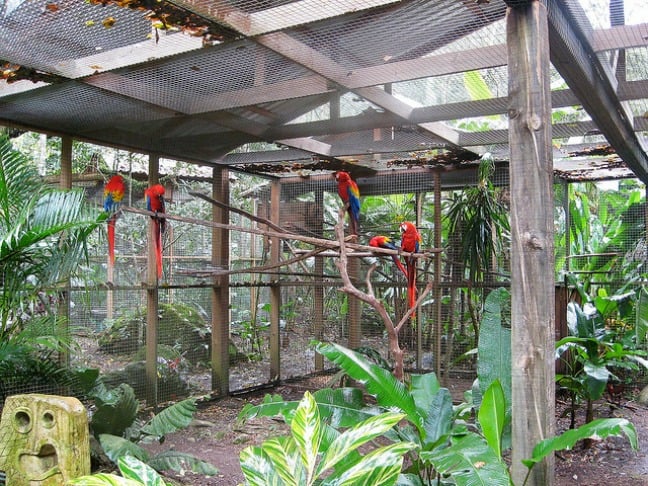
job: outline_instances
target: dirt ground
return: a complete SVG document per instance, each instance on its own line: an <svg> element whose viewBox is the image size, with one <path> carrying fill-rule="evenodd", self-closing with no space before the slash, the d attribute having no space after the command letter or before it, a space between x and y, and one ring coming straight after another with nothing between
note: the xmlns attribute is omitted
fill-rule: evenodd
<svg viewBox="0 0 648 486"><path fill-rule="evenodd" d="M237 424L237 414L246 403L259 403L266 392L256 392L242 396L201 403L194 424L186 430L168 436L163 444L149 445L151 452L173 449L191 453L214 464L220 472L212 477L205 477L188 472L183 474L169 473L165 478L179 485L210 486L236 486L243 483L244 479L239 466L239 453L246 446L260 443L269 436L284 435L285 426L281 421L264 418L253 420L242 426ZM611 438L597 442L588 451L578 447L571 451L563 451L556 455L555 485L609 486L613 485L634 486L648 486L648 409L634 402L637 391L629 391L620 401L620 405L611 408L606 400L597 401L595 413L597 417L625 417L634 424L639 438L640 448L638 454L631 450L627 438ZM266 391L279 394L287 399L300 400L305 390L318 388L305 383L280 386ZM569 427L569 417L560 417L568 404L558 400L556 430L563 431ZM461 397L469 382L459 381L449 387L453 396ZM583 416L578 414L578 424L582 424Z"/></svg>

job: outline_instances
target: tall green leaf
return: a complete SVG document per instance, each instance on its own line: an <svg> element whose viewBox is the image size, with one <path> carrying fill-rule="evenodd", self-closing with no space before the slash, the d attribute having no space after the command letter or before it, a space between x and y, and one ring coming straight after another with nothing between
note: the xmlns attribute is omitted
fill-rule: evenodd
<svg viewBox="0 0 648 486"><path fill-rule="evenodd" d="M404 416L404 414L385 413L377 416L372 417L349 429L339 436L334 441L325 452L316 473L321 474L359 447L379 436L384 434L397 424Z"/></svg>
<svg viewBox="0 0 648 486"><path fill-rule="evenodd" d="M646 342L648 334L648 290L643 286L639 289L636 310L635 332L636 340L636 345L639 347L643 346Z"/></svg>
<svg viewBox="0 0 648 486"><path fill-rule="evenodd" d="M317 351L328 359L342 368L352 378L365 384L368 392L374 396L379 404L385 408L402 410L407 416L408 420L416 426L422 434L424 434L423 421L412 396L403 383L396 379L389 371L370 363L357 353L342 346L332 343L325 344L321 343L317 347Z"/></svg>
<svg viewBox="0 0 648 486"><path fill-rule="evenodd" d="M241 451L240 456L240 464L242 472L249 486L284 486L286 483L282 480L277 471L276 465L267 454L262 446L248 446Z"/></svg>
<svg viewBox="0 0 648 486"><path fill-rule="evenodd" d="M633 450L638 450L638 441L635 427L628 420L620 418L609 418L605 419L598 419L574 429L570 429L558 436L543 440L534 447L532 457L522 461L529 469L537 463L541 461L549 454L560 450L571 449L579 441L588 438L592 438L603 439L610 436L617 436L626 435Z"/></svg>
<svg viewBox="0 0 648 486"><path fill-rule="evenodd" d="M119 458L118 462L118 466L123 477L137 481L147 486L166 486L166 483L154 469L143 462L130 455L126 455Z"/></svg>
<svg viewBox="0 0 648 486"><path fill-rule="evenodd" d="M98 473L96 474L74 478L67 481L66 486L139 486L143 486L143 483L138 481L107 473Z"/></svg>
<svg viewBox="0 0 648 486"><path fill-rule="evenodd" d="M161 437L165 435L185 428L189 426L197 409L195 398L190 398L174 404L163 410L152 418L146 425L142 427L141 431L149 436Z"/></svg>
<svg viewBox="0 0 648 486"><path fill-rule="evenodd" d="M317 405L313 397L309 392L305 392L304 396L296 412L291 424L291 429L292 435L298 447L307 475L307 480L309 484L314 474L319 450L319 446L321 439L321 426L319 413L317 409Z"/></svg>
<svg viewBox="0 0 648 486"><path fill-rule="evenodd" d="M395 484L402 468L403 460L403 456L415 447L412 443L402 442L389 445L375 450L366 455L356 464L339 475L335 475L328 478L322 482L322 486L386 486Z"/></svg>
<svg viewBox="0 0 648 486"><path fill-rule="evenodd" d="M420 452L421 458L431 463L440 474L450 476L458 486L473 486L478 485L501 486L510 486L510 477L505 463L500 460L485 440L477 434L469 432L463 435L453 436L449 447Z"/></svg>
<svg viewBox="0 0 648 486"><path fill-rule="evenodd" d="M429 404L429 407L425 415L424 424L425 434L423 438L423 448L426 450L436 445L451 432L454 421L454 412L451 394L447 388L440 388L437 392L432 395L432 399Z"/></svg>
<svg viewBox="0 0 648 486"><path fill-rule="evenodd" d="M148 461L149 457L147 451L138 445L122 437L109 434L99 434L99 441L105 453L110 460L116 463L118 463L119 458L126 455L130 455L144 462Z"/></svg>
<svg viewBox="0 0 648 486"><path fill-rule="evenodd" d="M499 380L493 381L484 394L483 399L478 414L478 419L483 435L491 448L501 460L502 455L502 437L504 430L506 415L506 402L505 395Z"/></svg>

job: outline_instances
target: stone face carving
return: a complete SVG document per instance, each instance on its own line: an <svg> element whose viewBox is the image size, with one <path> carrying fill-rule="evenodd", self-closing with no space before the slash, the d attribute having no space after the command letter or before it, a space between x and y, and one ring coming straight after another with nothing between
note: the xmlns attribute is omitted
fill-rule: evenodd
<svg viewBox="0 0 648 486"><path fill-rule="evenodd" d="M14 486L32 486L36 485L51 486L65 484L67 480L91 473L87 411L80 401L73 397L68 397L37 394L24 394L7 397L0 422L0 470L6 474L6 484Z"/></svg>

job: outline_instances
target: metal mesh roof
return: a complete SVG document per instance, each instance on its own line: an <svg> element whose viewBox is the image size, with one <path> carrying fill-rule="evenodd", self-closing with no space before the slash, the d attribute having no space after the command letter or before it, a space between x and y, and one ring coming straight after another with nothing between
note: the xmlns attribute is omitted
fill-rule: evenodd
<svg viewBox="0 0 648 486"><path fill-rule="evenodd" d="M324 2L317 0L181 0L155 2L106 0L0 0L0 124L47 132L207 165L228 164L233 167L273 175L289 175L295 161L314 163L315 170L326 170L326 163L336 159L378 170L409 158L420 164L423 152L431 163L448 151L465 150L477 157L487 151L506 159L508 75L505 20L507 6L527 3L499 0L340 0ZM548 13L552 59L553 136L556 141L555 164L569 159L568 144L589 142L609 144L635 173L645 179L648 172L648 15L642 0L544 0ZM275 143L281 150L259 150L243 162L236 148L254 142Z"/></svg>

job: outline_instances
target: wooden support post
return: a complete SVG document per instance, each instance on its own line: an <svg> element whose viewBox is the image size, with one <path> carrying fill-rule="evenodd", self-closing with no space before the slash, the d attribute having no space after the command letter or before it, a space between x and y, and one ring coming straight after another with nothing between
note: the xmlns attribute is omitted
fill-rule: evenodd
<svg viewBox="0 0 648 486"><path fill-rule="evenodd" d="M570 255L571 251L571 221L570 204L569 199L570 191L569 182L565 181L562 182L563 188L563 209L565 217L565 249L564 247L565 255L565 271L568 272L570 271L571 263Z"/></svg>
<svg viewBox="0 0 648 486"><path fill-rule="evenodd" d="M313 288L314 296L313 323L314 323L314 336L316 340L322 340L324 328L324 290L323 286L324 264L324 258L316 255L314 265L314 273L317 285ZM322 371L324 368L324 357L320 354L315 352L315 371ZM315 192L316 207L324 208L324 192L320 189ZM319 217L317 223L317 237L323 238L323 218Z"/></svg>
<svg viewBox="0 0 648 486"><path fill-rule="evenodd" d="M442 268L441 261L441 254L439 251L434 258L434 291L435 329L434 353L435 363L435 372L438 378L442 381L441 364L442 366L441 351L441 346L443 330L442 321L442 291L441 284L442 280L441 275ZM441 224L442 211L441 204L441 175L437 169L434 173L434 242L435 248L441 248L442 229ZM448 377L450 361L448 358L444 377ZM450 336L448 336L446 345L450 344Z"/></svg>
<svg viewBox="0 0 648 486"><path fill-rule="evenodd" d="M507 8L507 36L509 76L509 133L510 157L511 223L512 362L512 478L514 484L522 484L528 471L520 460L531 457L534 445L554 434L555 409L554 334L555 317L554 286L553 172L551 142L551 126L550 73L548 27L546 6L537 0ZM554 460L551 454L542 462L534 467L526 485L549 486L554 484Z"/></svg>
<svg viewBox="0 0 648 486"><path fill-rule="evenodd" d="M152 219L149 218L148 235L147 274L147 308L146 331L146 402L149 407L151 406L157 409L158 401L157 361L159 297L155 244L156 237ZM149 154L149 186L158 183L159 179L159 156L155 154Z"/></svg>
<svg viewBox="0 0 648 486"><path fill-rule="evenodd" d="M230 322L229 303L230 299L229 284L229 274L213 277L212 297L211 344L212 390L219 396L226 396L229 392L229 328ZM229 268L230 249L229 240L230 233L228 229L224 228L212 228L212 266L217 267ZM213 170L213 184L212 191L213 199L229 203L230 192L229 183L229 172L227 168L216 166ZM229 224L229 211L225 206L212 205L212 219L214 223Z"/></svg>
<svg viewBox="0 0 648 486"><path fill-rule="evenodd" d="M60 178L60 188L66 190L72 189L72 149L73 141L71 137L63 135L62 140L60 165L61 169ZM70 310L70 283L68 279L64 284L58 296L59 302L57 312L62 319L61 330L65 335L69 332ZM70 357L67 351L62 350L59 354L59 363L66 368L70 363Z"/></svg>
<svg viewBox="0 0 648 486"><path fill-rule="evenodd" d="M279 380L281 376L280 363L280 331L281 299L281 286L280 279L274 276L270 290L270 300L271 304L270 317L270 380L272 382ZM273 224L280 226L281 185L280 181L274 180L271 185L270 208L270 218ZM282 240L276 237L272 237L270 256L271 264L276 264L280 261Z"/></svg>

